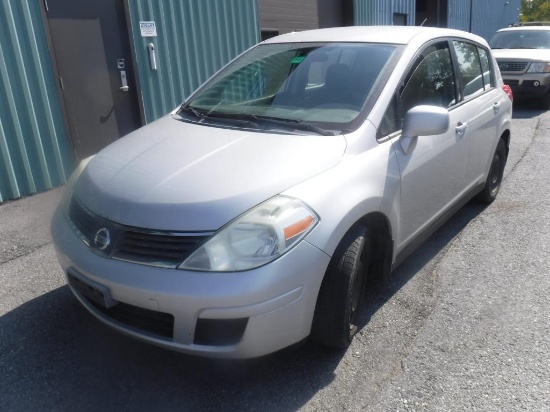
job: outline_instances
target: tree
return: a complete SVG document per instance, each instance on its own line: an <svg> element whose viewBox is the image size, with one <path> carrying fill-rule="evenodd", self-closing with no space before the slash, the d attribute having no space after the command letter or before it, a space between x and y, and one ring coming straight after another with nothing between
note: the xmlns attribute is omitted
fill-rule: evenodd
<svg viewBox="0 0 550 412"><path fill-rule="evenodd" d="M521 0L521 22L544 21L550 21L550 2L547 0Z"/></svg>

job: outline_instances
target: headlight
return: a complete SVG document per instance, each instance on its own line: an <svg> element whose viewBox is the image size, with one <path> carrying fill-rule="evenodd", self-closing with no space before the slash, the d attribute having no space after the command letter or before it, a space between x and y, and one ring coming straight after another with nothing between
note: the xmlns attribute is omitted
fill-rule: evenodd
<svg viewBox="0 0 550 412"><path fill-rule="evenodd" d="M287 252L309 233L319 220L316 214L300 200L284 196L277 196L252 209L223 228L183 262L178 268L182 269L204 271L239 271L251 269L261 266L276 259Z"/></svg>
<svg viewBox="0 0 550 412"><path fill-rule="evenodd" d="M546 62L540 62L536 63L531 63L531 64L527 72L530 73L550 73L550 63Z"/></svg>
<svg viewBox="0 0 550 412"><path fill-rule="evenodd" d="M78 178L87 165L94 156L90 156L90 157L83 159L80 163L78 167L74 170L67 183L64 189L62 199L61 201L62 209L65 215L68 216L70 204L75 184Z"/></svg>

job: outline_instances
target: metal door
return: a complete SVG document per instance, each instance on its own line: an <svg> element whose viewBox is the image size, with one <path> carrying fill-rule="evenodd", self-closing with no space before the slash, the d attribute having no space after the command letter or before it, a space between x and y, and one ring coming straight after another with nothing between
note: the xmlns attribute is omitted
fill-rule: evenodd
<svg viewBox="0 0 550 412"><path fill-rule="evenodd" d="M126 17L122 0L46 0L45 9L51 37L52 52L57 68L71 140L77 159L81 159L93 154L122 136L136 129L141 125L135 80L133 71Z"/></svg>

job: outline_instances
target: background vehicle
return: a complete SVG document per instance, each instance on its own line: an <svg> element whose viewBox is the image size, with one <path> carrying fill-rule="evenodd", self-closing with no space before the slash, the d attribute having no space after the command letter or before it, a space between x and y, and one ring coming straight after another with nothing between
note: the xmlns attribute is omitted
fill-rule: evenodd
<svg viewBox="0 0 550 412"><path fill-rule="evenodd" d="M498 193L510 142L511 102L486 42L479 37L458 31L415 27L352 27L287 34L267 41L249 50L216 74L177 111L125 137L82 164L66 187L64 199L53 220L52 232L60 260L74 294L88 310L105 323L132 336L169 348L205 356L250 357L267 354L311 336L319 343L345 348L353 339L368 277L386 279L397 264L459 207L474 196L491 203Z"/></svg>
<svg viewBox="0 0 550 412"><path fill-rule="evenodd" d="M499 30L491 40L490 44L497 61L505 83L511 87L515 96L539 99L541 107L545 109L550 109L550 26L519 26Z"/></svg>

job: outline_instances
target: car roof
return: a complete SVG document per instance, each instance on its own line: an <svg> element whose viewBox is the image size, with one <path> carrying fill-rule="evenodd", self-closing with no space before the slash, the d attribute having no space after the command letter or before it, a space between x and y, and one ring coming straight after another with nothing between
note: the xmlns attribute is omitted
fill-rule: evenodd
<svg viewBox="0 0 550 412"><path fill-rule="evenodd" d="M294 32L274 37L263 42L264 43L317 42L365 42L406 45L410 43L414 40L427 41L433 38L448 37L459 37L485 44L485 40L476 35L459 30L427 27L411 26L352 26L350 27L343 27L311 30L298 32Z"/></svg>
<svg viewBox="0 0 550 412"><path fill-rule="evenodd" d="M513 26L515 27L510 27L501 29L496 32L500 32L513 31L550 31L550 26Z"/></svg>

